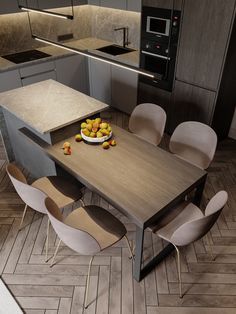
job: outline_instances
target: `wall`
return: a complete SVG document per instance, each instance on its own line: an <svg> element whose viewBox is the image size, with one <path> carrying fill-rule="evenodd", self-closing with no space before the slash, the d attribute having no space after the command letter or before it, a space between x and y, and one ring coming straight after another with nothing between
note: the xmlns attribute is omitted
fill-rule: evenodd
<svg viewBox="0 0 236 314"><path fill-rule="evenodd" d="M229 133L229 137L230 137L236 140L236 108L234 114L230 129Z"/></svg>
<svg viewBox="0 0 236 314"><path fill-rule="evenodd" d="M30 13L30 17L32 25L32 31L39 36L45 37L52 40L57 40L57 36L70 33L73 33L74 39L79 39L93 36L103 39L122 44L122 32L120 31L115 32L113 28L126 26L129 27L129 40L131 43L130 47L139 48L140 26L140 13L130 12L100 7L84 5L75 7L75 17L73 21L60 19L55 17L45 16L35 13ZM42 44L33 40L32 41L27 13L23 12L14 14L0 15L0 55L8 54L35 48L42 46ZM56 9L55 11L67 14L71 12L71 7L66 8Z"/></svg>

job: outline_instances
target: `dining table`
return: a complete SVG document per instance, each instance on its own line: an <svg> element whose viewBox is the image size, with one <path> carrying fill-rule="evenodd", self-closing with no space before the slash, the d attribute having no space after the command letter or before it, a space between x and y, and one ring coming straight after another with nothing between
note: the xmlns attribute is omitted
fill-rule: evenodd
<svg viewBox="0 0 236 314"><path fill-rule="evenodd" d="M41 148L48 157L67 172L72 175L92 191L98 194L127 217L136 225L135 256L133 263L133 277L139 282L159 263L173 250L172 243L168 245L154 257L144 266L143 259L144 230L159 222L164 216L175 208L179 203L183 201L188 194L193 190L193 198L192 202L198 206L200 205L205 183L207 176L207 172L165 150L160 148L129 132L115 125L111 124L113 135L117 145L106 150L100 145L92 145L85 142L76 142L74 135L63 139L53 144L47 143L25 127L20 130L21 134L26 137L33 143ZM72 155L63 155L62 145L65 141L71 143Z"/></svg>

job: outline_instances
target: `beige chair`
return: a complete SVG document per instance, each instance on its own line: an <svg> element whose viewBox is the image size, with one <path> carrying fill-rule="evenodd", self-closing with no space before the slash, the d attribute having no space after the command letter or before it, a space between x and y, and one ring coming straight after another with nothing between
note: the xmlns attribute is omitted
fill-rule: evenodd
<svg viewBox="0 0 236 314"><path fill-rule="evenodd" d="M176 210L178 212L177 216L164 226L162 220L159 226L156 226L154 231L158 236L169 242L173 244L176 250L177 254L178 269L179 281L179 291L181 299L182 297L181 270L180 261L180 257L179 246L185 246L201 238L208 233L218 218L220 214L228 199L228 195L226 191L220 191L213 197L211 199L206 207L204 214L202 212L198 207L191 203L184 202L185 207L181 203L181 212L177 207ZM209 242L212 258L213 258L212 248ZM168 222L168 215L163 218ZM173 211L169 214L173 216Z"/></svg>
<svg viewBox="0 0 236 314"><path fill-rule="evenodd" d="M93 259L95 254L100 252L116 243L124 237L126 239L131 257L132 254L129 242L126 236L127 231L124 225L115 217L103 208L93 205L84 206L76 209L69 214L64 220L61 213L61 212L55 202L51 199L47 197L45 204L48 215L52 225L60 240L57 246L51 263L51 267L53 266L61 241L73 250L84 255L92 255L89 265L85 297L85 308L88 307L87 301L90 277L90 272Z"/></svg>
<svg viewBox="0 0 236 314"><path fill-rule="evenodd" d="M21 199L24 201L25 205L24 211L22 217L19 229L21 229L26 212L28 206L37 211L46 214L44 200L47 196L52 197L56 202L59 208L62 208L80 199L82 196L80 182L76 186L71 180L56 176L42 177L35 181L30 185L28 184L26 179L23 173L18 167L13 164L7 164L6 170L12 183ZM48 224L47 230L46 247L46 261L47 259L48 248L48 244L49 222Z"/></svg>
<svg viewBox="0 0 236 314"><path fill-rule="evenodd" d="M187 121L189 122L184 122L178 125L174 131L170 139L169 148L171 152L175 154L179 157L193 164L202 169L207 169L214 157L215 152L217 144L217 136L214 130L209 126L199 122L193 121Z"/></svg>
<svg viewBox="0 0 236 314"><path fill-rule="evenodd" d="M133 133L151 143L158 146L161 141L164 131L166 120L166 114L164 110L159 106L155 104L149 103L144 103L135 107L135 108L131 114L129 121L129 130Z"/></svg>

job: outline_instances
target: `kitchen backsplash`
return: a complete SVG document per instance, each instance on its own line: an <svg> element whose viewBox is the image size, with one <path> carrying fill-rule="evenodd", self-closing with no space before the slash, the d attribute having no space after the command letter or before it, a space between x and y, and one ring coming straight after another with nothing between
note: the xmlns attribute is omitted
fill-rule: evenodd
<svg viewBox="0 0 236 314"><path fill-rule="evenodd" d="M79 39L89 37L95 37L122 44L122 32L120 31L115 32L113 28L120 27L129 27L129 38L130 46L134 48L139 48L140 28L140 14L138 13L118 10L93 6L83 5L85 6L78 6L74 8L75 16L74 21L59 19L55 17L45 16L34 13L30 13L31 24L33 33L39 36L45 37L52 40L57 40L59 35L61 35L73 33L73 39ZM0 15L0 55L7 54L39 47L43 45L38 42L32 40L28 20L28 14L24 12L12 14ZM63 8L55 10L55 11L68 14L71 8Z"/></svg>

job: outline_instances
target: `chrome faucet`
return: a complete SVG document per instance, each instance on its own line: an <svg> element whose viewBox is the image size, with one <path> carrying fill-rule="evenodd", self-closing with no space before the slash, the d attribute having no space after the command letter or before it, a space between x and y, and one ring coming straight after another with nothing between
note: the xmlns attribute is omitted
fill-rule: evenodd
<svg viewBox="0 0 236 314"><path fill-rule="evenodd" d="M130 42L128 40L128 27L121 27L119 28L115 28L114 31L123 30L123 47L125 48Z"/></svg>

